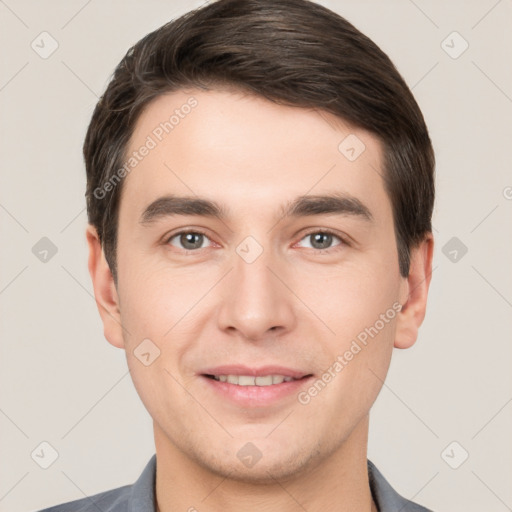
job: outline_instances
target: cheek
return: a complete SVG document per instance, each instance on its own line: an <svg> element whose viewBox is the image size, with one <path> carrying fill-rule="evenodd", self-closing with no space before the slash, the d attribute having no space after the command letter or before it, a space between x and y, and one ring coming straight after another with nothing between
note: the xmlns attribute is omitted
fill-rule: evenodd
<svg viewBox="0 0 512 512"><path fill-rule="evenodd" d="M396 281L384 275L347 273L343 276L333 277L322 293L316 295L319 316L323 315L325 322L335 334L323 337L327 356L321 371L333 376L321 399L326 407L329 403L334 404L333 413L352 411L354 417L362 417L369 409L379 393L388 370L393 348L396 320L399 308ZM376 285L377 277L381 281Z"/></svg>
<svg viewBox="0 0 512 512"><path fill-rule="evenodd" d="M333 272L329 278L324 280L323 286L310 288L309 299L313 307L318 311L318 315L324 315L325 323L336 333L336 337L342 340L350 340L355 338L366 329L378 322L379 330L389 331L389 327L393 327L396 314L396 304L399 294L398 277L393 274L393 270L386 271L385 267L376 266L370 266L366 269L347 268L339 272ZM382 315L385 315L385 329L383 329L380 320Z"/></svg>
<svg viewBox="0 0 512 512"><path fill-rule="evenodd" d="M186 269L174 270L167 265L161 260L155 264L150 259L139 256L128 256L124 256L119 262L119 291L121 299L121 313L123 324L129 332L128 336L131 345L144 338L151 338L159 345L163 344L171 337L174 326L186 319L189 314L210 285L190 270Z"/></svg>
<svg viewBox="0 0 512 512"><path fill-rule="evenodd" d="M338 362L344 367L330 370L337 376L333 380L337 382L332 388L338 397L340 407L346 406L348 400L352 407L360 407L362 411L374 401L380 390L389 366L395 336L396 320L400 306L398 301L399 283L397 269L373 263L366 270L353 268L334 274L327 280L321 294L317 292L311 300L316 300L318 314L335 334L324 338L328 355L327 367Z"/></svg>

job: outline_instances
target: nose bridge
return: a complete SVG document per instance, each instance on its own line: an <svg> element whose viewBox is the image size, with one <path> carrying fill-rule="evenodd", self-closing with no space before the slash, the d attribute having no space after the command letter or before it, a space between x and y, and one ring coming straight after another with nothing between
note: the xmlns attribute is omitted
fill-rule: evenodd
<svg viewBox="0 0 512 512"><path fill-rule="evenodd" d="M233 269L230 273L230 279L227 285L229 289L221 308L219 319L220 325L224 329L229 328L239 330L246 338L255 339L263 337L270 329L279 328L290 329L294 321L293 308L291 301L291 294L275 274L279 274L282 267L277 256L268 243L264 245L259 243L254 237L248 236L239 243L233 255Z"/></svg>
<svg viewBox="0 0 512 512"><path fill-rule="evenodd" d="M270 289L275 288L277 283L275 277L269 269L276 265L276 259L268 245L265 249L256 242L251 242L252 237L242 243L236 249L237 257L234 258L234 276L236 280L236 286L243 297L251 298L254 300L258 300L264 297L271 299L275 296L275 292ZM266 300L265 303L269 304L271 300Z"/></svg>

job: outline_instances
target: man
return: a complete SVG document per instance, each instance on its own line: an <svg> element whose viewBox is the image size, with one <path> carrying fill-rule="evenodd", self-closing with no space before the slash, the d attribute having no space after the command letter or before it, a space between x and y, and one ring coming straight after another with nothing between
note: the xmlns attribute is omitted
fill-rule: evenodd
<svg viewBox="0 0 512 512"><path fill-rule="evenodd" d="M219 0L169 23L139 41L122 60L94 112L84 144L87 178L89 269L107 341L124 350L135 387L153 420L156 451L137 483L52 508L46 511L231 511L236 510L295 511L427 511L397 494L367 457L369 411L385 380L393 348L410 348L424 317L431 274L433 243L431 220L434 197L434 156L427 129L415 99L387 56L370 40L336 14L307 0Z"/></svg>

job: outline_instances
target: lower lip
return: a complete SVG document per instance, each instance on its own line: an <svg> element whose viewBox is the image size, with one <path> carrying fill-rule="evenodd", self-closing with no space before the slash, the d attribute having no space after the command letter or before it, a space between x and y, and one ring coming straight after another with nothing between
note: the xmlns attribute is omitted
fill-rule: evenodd
<svg viewBox="0 0 512 512"><path fill-rule="evenodd" d="M305 386L312 378L312 376L268 386L242 386L220 381L201 375L201 378L214 390L222 396L234 402L241 407L254 407L270 405L294 394L297 394L301 387Z"/></svg>

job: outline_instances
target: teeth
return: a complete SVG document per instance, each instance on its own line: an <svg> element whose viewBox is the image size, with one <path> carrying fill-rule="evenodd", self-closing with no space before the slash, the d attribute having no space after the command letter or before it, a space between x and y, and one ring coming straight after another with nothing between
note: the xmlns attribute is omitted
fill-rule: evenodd
<svg viewBox="0 0 512 512"><path fill-rule="evenodd" d="M233 384L237 384L243 386L254 386L255 384L256 379L255 377L247 376L238 376L238 382L232 382Z"/></svg>
<svg viewBox="0 0 512 512"><path fill-rule="evenodd" d="M214 379L221 382L225 382L237 385L244 386L268 386L276 384L280 384L283 382L289 382L296 379L287 376L279 375L255 376L235 375L214 375Z"/></svg>
<svg viewBox="0 0 512 512"><path fill-rule="evenodd" d="M255 378L255 385L261 386L265 386L272 385L273 383L273 376L269 375L267 376L259 376Z"/></svg>

